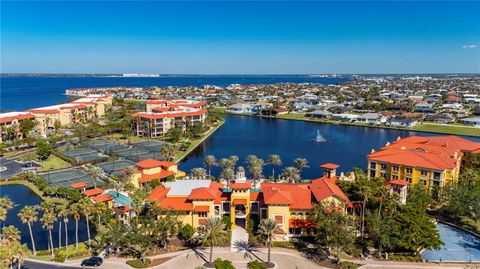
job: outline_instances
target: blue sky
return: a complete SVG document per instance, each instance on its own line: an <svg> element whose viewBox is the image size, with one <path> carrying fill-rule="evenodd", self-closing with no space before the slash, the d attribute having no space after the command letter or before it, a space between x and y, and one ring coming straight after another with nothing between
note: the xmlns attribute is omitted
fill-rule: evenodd
<svg viewBox="0 0 480 269"><path fill-rule="evenodd" d="M1 72L80 73L260 74L345 73L411 73L480 72L480 2L385 2L381 1L367 2L354 1L350 2L218 2L162 2L156 1L138 2L97 2L93 1L79 2L67 1L47 2L1 1Z"/></svg>

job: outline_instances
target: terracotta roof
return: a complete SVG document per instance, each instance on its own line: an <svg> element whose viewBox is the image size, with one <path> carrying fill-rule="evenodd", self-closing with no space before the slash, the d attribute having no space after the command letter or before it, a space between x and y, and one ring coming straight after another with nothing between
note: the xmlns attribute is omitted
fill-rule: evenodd
<svg viewBox="0 0 480 269"><path fill-rule="evenodd" d="M32 119L36 117L32 114L28 113L25 114L21 114L13 116L1 117L0 119L0 123L4 123L13 121L14 120L19 120L17 121L28 119Z"/></svg>
<svg viewBox="0 0 480 269"><path fill-rule="evenodd" d="M208 206L197 206L194 208L194 212L208 212L210 211L210 207Z"/></svg>
<svg viewBox="0 0 480 269"><path fill-rule="evenodd" d="M198 109L200 110L190 111L169 112L159 113L154 113L140 112L132 114L133 117L137 117L151 119L171 118L176 117L197 116L207 113L207 111L203 109Z"/></svg>
<svg viewBox="0 0 480 269"><path fill-rule="evenodd" d="M307 184L291 184L269 183L263 183L262 186L263 198L265 204L284 204L288 205L292 209L312 209L312 196Z"/></svg>
<svg viewBox="0 0 480 269"><path fill-rule="evenodd" d="M327 164L323 164L319 167L323 168L330 169L336 169L340 166L339 165L331 163L325 163Z"/></svg>
<svg viewBox="0 0 480 269"><path fill-rule="evenodd" d="M202 225L206 223L207 221L207 219L199 219L198 222L201 226Z"/></svg>
<svg viewBox="0 0 480 269"><path fill-rule="evenodd" d="M36 114L56 114L60 112L59 110L53 109L33 109L29 110L26 111Z"/></svg>
<svg viewBox="0 0 480 269"><path fill-rule="evenodd" d="M146 159L136 163L136 167L137 166L144 169L152 168L156 167L160 167L162 163L163 162L153 159Z"/></svg>
<svg viewBox="0 0 480 269"><path fill-rule="evenodd" d="M89 196L93 196L101 194L103 191L103 189L99 188L92 188L94 189L85 190L83 193L84 195Z"/></svg>
<svg viewBox="0 0 480 269"><path fill-rule="evenodd" d="M167 100L149 100L145 103L150 104L167 104Z"/></svg>
<svg viewBox="0 0 480 269"><path fill-rule="evenodd" d="M233 204L234 205L245 205L247 204L247 200L245 199L234 199Z"/></svg>
<svg viewBox="0 0 480 269"><path fill-rule="evenodd" d="M247 189L251 188L251 182L249 181L244 182L246 183L231 183L229 184L229 188L234 189Z"/></svg>
<svg viewBox="0 0 480 269"><path fill-rule="evenodd" d="M399 185L404 185L404 186L408 185L408 181L404 180L396 179L397 180L392 180L388 183L392 184Z"/></svg>
<svg viewBox="0 0 480 269"><path fill-rule="evenodd" d="M168 107L154 107L156 108L152 108L151 110L157 112L157 111L160 112L165 112L170 110L172 108Z"/></svg>
<svg viewBox="0 0 480 269"><path fill-rule="evenodd" d="M328 179L323 177L312 181L310 184L310 189L313 194L313 195L317 201L321 201L329 197L334 196L346 202L350 201L347 197L339 187L334 183Z"/></svg>
<svg viewBox="0 0 480 269"><path fill-rule="evenodd" d="M176 173L166 170L162 169L159 173L151 174L146 174L142 173L141 177L138 180L139 183L143 183L151 181L157 179L162 179L174 174Z"/></svg>
<svg viewBox="0 0 480 269"><path fill-rule="evenodd" d="M76 182L78 183L71 184L70 187L76 189L78 189L83 188L88 186L88 184L84 182Z"/></svg>
<svg viewBox="0 0 480 269"><path fill-rule="evenodd" d="M220 191L217 190L204 187L199 188L193 189L188 197L189 200L212 200L216 199L217 196L220 196Z"/></svg>
<svg viewBox="0 0 480 269"><path fill-rule="evenodd" d="M98 195L92 198L95 202L105 202L113 200L113 196L109 194L101 194L103 195Z"/></svg>
<svg viewBox="0 0 480 269"><path fill-rule="evenodd" d="M192 211L193 207L192 202L188 201L188 197L186 196L166 197L170 189L166 189L163 185L155 187L148 197L148 200L152 202L156 202L161 208L176 211Z"/></svg>

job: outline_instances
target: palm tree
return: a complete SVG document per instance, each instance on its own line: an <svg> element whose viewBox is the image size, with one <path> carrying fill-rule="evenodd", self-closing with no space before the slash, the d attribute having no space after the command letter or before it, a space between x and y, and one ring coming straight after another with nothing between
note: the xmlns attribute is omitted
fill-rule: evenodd
<svg viewBox="0 0 480 269"><path fill-rule="evenodd" d="M0 220L3 224L6 220L6 219L8 211L9 210L13 208L13 203L10 198L6 197L1 197L0 200ZM2 240L2 235L0 233L0 247L1 245Z"/></svg>
<svg viewBox="0 0 480 269"><path fill-rule="evenodd" d="M88 247L90 251L91 245L90 233L89 224L89 217L91 214L93 210L93 204L90 198L88 197L83 197L78 203L79 206L81 211L86 218L87 231L88 241Z"/></svg>
<svg viewBox="0 0 480 269"><path fill-rule="evenodd" d="M45 213L48 212L53 213L55 209L55 205L51 202L47 201L43 201L40 206L41 210L45 212Z"/></svg>
<svg viewBox="0 0 480 269"><path fill-rule="evenodd" d="M225 229L225 225L220 218L216 217L209 217L206 222L203 226L204 226L204 243L208 241L210 244L210 249L209 262L211 265L212 261L213 255L213 250L214 244L218 243L226 238L227 231Z"/></svg>
<svg viewBox="0 0 480 269"><path fill-rule="evenodd" d="M209 180L211 176L211 172L212 166L216 166L217 165L217 161L214 155L207 155L205 158L204 162L207 167L208 165L208 172Z"/></svg>
<svg viewBox="0 0 480 269"><path fill-rule="evenodd" d="M6 245L10 247L20 240L20 233L18 229L14 226L12 225L7 226L2 228L2 232L5 242L6 240Z"/></svg>
<svg viewBox="0 0 480 269"><path fill-rule="evenodd" d="M76 204L72 204L69 209L70 209L70 214L74 217L75 221L75 232L76 236L75 247L76 253L78 253L78 223L81 217L80 212L81 211L80 207L78 203L74 203Z"/></svg>
<svg viewBox="0 0 480 269"><path fill-rule="evenodd" d="M249 155L246 158L246 163L249 165L247 166L252 166L254 163L258 158L256 155L251 155L253 154Z"/></svg>
<svg viewBox="0 0 480 269"><path fill-rule="evenodd" d="M253 184L254 188L257 188L257 182L263 175L263 171L264 161L261 159L257 159L259 158L252 160L251 164L249 166L249 172L252 174L253 178Z"/></svg>
<svg viewBox="0 0 480 269"><path fill-rule="evenodd" d="M273 154L268 156L267 162L272 166L272 177L275 182L275 167L278 166L282 165L282 161L279 155Z"/></svg>
<svg viewBox="0 0 480 269"><path fill-rule="evenodd" d="M308 161L307 159L303 158L297 158L294 160L294 164L295 166L298 170L301 176L301 174L304 168L309 168Z"/></svg>
<svg viewBox="0 0 480 269"><path fill-rule="evenodd" d="M268 245L268 264L272 263L271 262L271 247L274 233L280 226L277 222L276 220L270 219L262 219L262 220L259 225L259 230L260 234L264 235L267 237Z"/></svg>
<svg viewBox="0 0 480 269"><path fill-rule="evenodd" d="M42 217L41 216L42 227L48 231L49 237L49 244L51 252L51 255L53 258L54 254L54 250L52 232L53 227L54 229L54 224L57 219L54 213L49 211L45 211Z"/></svg>
<svg viewBox="0 0 480 269"><path fill-rule="evenodd" d="M235 155L231 155L228 159L230 160L230 164L232 169L235 170L235 166L239 159L239 157Z"/></svg>
<svg viewBox="0 0 480 269"><path fill-rule="evenodd" d="M192 179L205 179L205 178L207 174L204 168L192 168L191 171L191 175Z"/></svg>
<svg viewBox="0 0 480 269"><path fill-rule="evenodd" d="M36 256L36 251L35 242L33 236L32 228L32 224L38 220L38 213L35 208L36 207L30 206L25 206L18 214L18 216L22 222L23 223L28 225L32 245L33 255Z"/></svg>
<svg viewBox="0 0 480 269"><path fill-rule="evenodd" d="M108 209L106 204L101 202L97 202L96 204L95 202L93 209L97 216L98 225L100 226L101 224L101 219L103 215L107 212L108 212Z"/></svg>
<svg viewBox="0 0 480 269"><path fill-rule="evenodd" d="M298 169L294 167L287 167L283 169L281 173L281 176L285 181L293 183L298 182L300 178L300 174Z"/></svg>
<svg viewBox="0 0 480 269"><path fill-rule="evenodd" d="M58 231L58 248L60 251L62 244L61 245L62 240L61 238L62 230L62 224L63 218L67 211L66 206L61 204L62 205L58 205L56 209L56 215L58 219L59 228Z"/></svg>
<svg viewBox="0 0 480 269"><path fill-rule="evenodd" d="M90 168L88 172L91 174L93 181L95 189L97 186L97 179L103 174L103 170L101 168L94 166Z"/></svg>
<svg viewBox="0 0 480 269"><path fill-rule="evenodd" d="M15 249L13 251L18 260L19 268L23 268L24 261L25 257L28 257L30 253L30 252L28 248L25 244L15 244L13 248Z"/></svg>
<svg viewBox="0 0 480 269"><path fill-rule="evenodd" d="M70 209L65 206L58 210L58 211L57 215L59 219L63 219L65 231L65 245L66 255L68 255L68 223L69 219L68 218L70 215ZM61 246L61 244L60 243L59 246L59 250ZM61 240L59 237L59 241L61 242Z"/></svg>
<svg viewBox="0 0 480 269"><path fill-rule="evenodd" d="M169 144L165 144L160 151L160 153L164 159L168 160L169 161L173 160L178 151L176 145L168 143Z"/></svg>
<svg viewBox="0 0 480 269"><path fill-rule="evenodd" d="M227 184L227 188L228 188L229 180L231 180L234 176L234 171L232 166L232 160L227 158L221 158L218 164L221 169L221 172L220 177L226 180Z"/></svg>

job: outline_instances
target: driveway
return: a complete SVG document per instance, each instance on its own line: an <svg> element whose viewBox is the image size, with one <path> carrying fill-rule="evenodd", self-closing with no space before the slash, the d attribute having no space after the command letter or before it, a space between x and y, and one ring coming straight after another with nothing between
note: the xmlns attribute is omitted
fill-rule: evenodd
<svg viewBox="0 0 480 269"><path fill-rule="evenodd" d="M0 178L9 178L25 171L25 167L24 164L17 162L18 157L12 158L8 158L2 157L4 158L0 158Z"/></svg>

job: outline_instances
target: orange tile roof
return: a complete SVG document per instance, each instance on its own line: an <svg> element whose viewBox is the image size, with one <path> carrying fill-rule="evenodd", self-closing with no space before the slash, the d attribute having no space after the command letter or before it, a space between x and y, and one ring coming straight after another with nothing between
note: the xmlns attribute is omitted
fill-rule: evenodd
<svg viewBox="0 0 480 269"><path fill-rule="evenodd" d="M109 194L101 194L103 195L98 195L92 198L95 202L100 202L98 203L105 202L113 200L113 196Z"/></svg>
<svg viewBox="0 0 480 269"><path fill-rule="evenodd" d="M89 196L93 196L101 194L103 191L103 189L99 188L92 188L94 189L85 190L83 193L84 195Z"/></svg>
<svg viewBox="0 0 480 269"><path fill-rule="evenodd" d="M245 205L247 204L247 200L245 199L234 199L233 204L234 205Z"/></svg>
<svg viewBox="0 0 480 269"><path fill-rule="evenodd" d="M152 113L140 112L132 114L133 117L137 117L151 119L171 118L176 117L177 117L198 116L207 113L207 111L203 109L199 109L201 110L191 111L183 111L168 113Z"/></svg>
<svg viewBox="0 0 480 269"><path fill-rule="evenodd" d="M287 204L292 209L312 209L312 196L307 184L291 184L269 183L263 183L262 186L263 198L265 204Z"/></svg>
<svg viewBox="0 0 480 269"><path fill-rule="evenodd" d="M336 197L346 202L349 202L349 200L345 194L343 192L335 183L328 179L324 177L313 180L310 184L310 189L313 194L313 195L317 201L321 201L329 197L335 196Z"/></svg>
<svg viewBox="0 0 480 269"><path fill-rule="evenodd" d="M188 197L189 200L214 200L218 197L216 196L220 196L220 191L218 190L208 188L204 187L199 187L201 188L197 188L193 189Z"/></svg>
<svg viewBox="0 0 480 269"><path fill-rule="evenodd" d="M163 185L159 185L153 190L148 197L148 200L152 202L156 202L161 208L176 211L192 211L193 207L192 203L189 201L187 196L168 197L166 196L170 189L166 189Z"/></svg>
<svg viewBox="0 0 480 269"><path fill-rule="evenodd" d="M56 114L60 112L59 110L53 109L33 109L29 110L26 111L36 114Z"/></svg>
<svg viewBox="0 0 480 269"><path fill-rule="evenodd" d="M84 182L79 182L77 183L71 184L70 187L76 189L78 189L83 188L88 186L88 184Z"/></svg>
<svg viewBox="0 0 480 269"><path fill-rule="evenodd" d="M146 159L136 163L136 167L137 166L144 169L152 168L156 167L160 167L162 163L163 162L153 159Z"/></svg>
<svg viewBox="0 0 480 269"><path fill-rule="evenodd" d="M234 189L247 189L251 188L251 182L249 181L244 182L246 183L231 183L229 184L229 188Z"/></svg>
<svg viewBox="0 0 480 269"><path fill-rule="evenodd" d="M325 163L327 164L323 164L319 167L323 168L330 169L335 169L339 167L339 165L331 163Z"/></svg>
<svg viewBox="0 0 480 269"><path fill-rule="evenodd" d="M208 212L210 211L210 207L208 206L197 206L194 208L194 212Z"/></svg>
<svg viewBox="0 0 480 269"><path fill-rule="evenodd" d="M149 100L145 103L150 104L167 104L167 100Z"/></svg>
<svg viewBox="0 0 480 269"><path fill-rule="evenodd" d="M172 108L168 107L156 107L151 109L153 110L151 111L160 112L165 112L170 110Z"/></svg>
<svg viewBox="0 0 480 269"><path fill-rule="evenodd" d="M19 120L32 119L36 117L32 114L22 114L20 115L5 117L0 118L0 123L4 123L13 121L14 120Z"/></svg>
<svg viewBox="0 0 480 269"><path fill-rule="evenodd" d="M398 180L392 180L388 183L392 184L399 185L404 185L404 186L408 185L408 181L404 180L396 179Z"/></svg>
<svg viewBox="0 0 480 269"><path fill-rule="evenodd" d="M144 183L149 182L156 179L162 179L174 174L176 173L166 170L162 169L159 173L151 174L145 174L143 172L141 176L138 180L139 183Z"/></svg>
<svg viewBox="0 0 480 269"><path fill-rule="evenodd" d="M198 222L201 226L202 225L206 223L207 221L207 219L199 219Z"/></svg>

